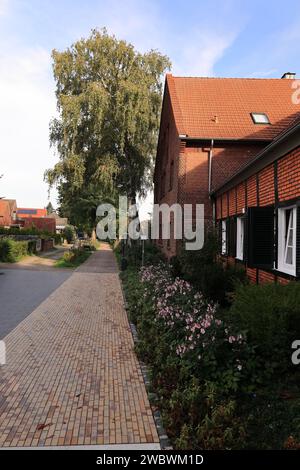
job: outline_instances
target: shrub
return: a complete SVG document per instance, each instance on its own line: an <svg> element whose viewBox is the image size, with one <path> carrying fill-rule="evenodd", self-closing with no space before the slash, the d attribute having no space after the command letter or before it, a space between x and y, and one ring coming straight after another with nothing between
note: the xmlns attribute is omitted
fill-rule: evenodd
<svg viewBox="0 0 300 470"><path fill-rule="evenodd" d="M62 238L61 234L60 234L54 233L56 234L53 234L51 238L53 238L56 245L61 245L62 243Z"/></svg>
<svg viewBox="0 0 300 470"><path fill-rule="evenodd" d="M141 268L139 274L130 267L126 273L122 273L130 317L137 326L139 337L137 352L146 363L150 364L152 384L159 397L159 405L162 410L166 427L177 448L188 449L207 448L218 449L223 447L234 448L239 441L237 437L242 435L239 418L236 416L235 401L225 396L231 393L236 393L239 382L243 379L243 364L245 344L242 336L231 325L224 322L218 315L218 308L216 304L208 301L188 282L178 277L174 279L170 270L163 264ZM208 400L208 393L213 394L213 399Z"/></svg>
<svg viewBox="0 0 300 470"><path fill-rule="evenodd" d="M138 354L150 367L151 384L158 397L154 404L160 408L168 434L176 449L205 449L282 448L288 437L293 435L295 442L299 442L300 430L298 421L300 402L297 398L299 378L296 373L291 374L291 344L287 338L299 338L299 323L300 285L294 283L287 286L238 286L231 309L221 310L215 302L208 301L188 280L173 277L173 270L162 264L145 267L138 272L131 267L122 274L130 318L137 326L139 338L136 348ZM257 309L261 310L268 303L267 313L257 320ZM276 324L271 325L275 310L286 314L279 315ZM289 400L281 398L287 391ZM278 355L284 356L287 360L278 359ZM293 447L294 441L285 445Z"/></svg>
<svg viewBox="0 0 300 470"><path fill-rule="evenodd" d="M142 243L139 241L132 241L130 245L126 245L124 251L125 257L129 266L133 266L140 267L142 264ZM144 265L155 265L164 260L163 254L161 252L157 247L157 246L147 240L144 245ZM122 247L120 243L115 250L117 254L119 259L121 258Z"/></svg>
<svg viewBox="0 0 300 470"><path fill-rule="evenodd" d="M29 240L27 243L28 247L27 252L28 250L28 254L35 254L36 252L36 247L37 243L36 240Z"/></svg>
<svg viewBox="0 0 300 470"><path fill-rule="evenodd" d="M56 261L56 266L64 268L70 267L70 268L78 266L82 263L90 256L91 252L90 250L88 251L82 248L74 248L70 250L65 252L61 258Z"/></svg>
<svg viewBox="0 0 300 470"><path fill-rule="evenodd" d="M53 238L59 242L59 239L61 239L61 237L59 234L55 234L51 232L36 229L35 227L27 228L26 229L22 228L8 228L0 227L0 235L4 235L8 237L13 236L38 236L39 238L46 239Z"/></svg>
<svg viewBox="0 0 300 470"><path fill-rule="evenodd" d="M16 241L9 239L0 239L0 260L3 262L10 262L12 263L17 261L24 256L26 256L33 248L31 243L29 249L29 241Z"/></svg>
<svg viewBox="0 0 300 470"><path fill-rule="evenodd" d="M206 240L202 249L197 251L184 251L177 257L171 259L171 267L173 275L182 277L193 284L202 292L204 296L213 300L226 307L230 302L230 297L235 288L235 284L240 282L245 283L247 282L245 269L242 267L224 267L217 260L217 254L218 244L214 231L208 232Z"/></svg>
<svg viewBox="0 0 300 470"><path fill-rule="evenodd" d="M69 244L74 240L74 236L75 234L74 230L72 226L66 226L63 232L63 235L65 239L66 239Z"/></svg>
<svg viewBox="0 0 300 470"><path fill-rule="evenodd" d="M300 338L300 317L299 313L300 297L300 286L297 282L286 285L274 284L238 286L233 303L230 309L229 314L232 319L240 328L246 332L248 342L255 350L256 366L258 366L267 373L272 374L281 370L288 370L291 364L291 344L293 340Z"/></svg>

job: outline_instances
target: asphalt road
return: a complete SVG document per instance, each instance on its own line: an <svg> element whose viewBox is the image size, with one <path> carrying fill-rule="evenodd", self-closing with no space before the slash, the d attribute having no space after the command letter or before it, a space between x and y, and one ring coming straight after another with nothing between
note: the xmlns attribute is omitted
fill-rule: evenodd
<svg viewBox="0 0 300 470"><path fill-rule="evenodd" d="M39 305L44 300L70 276L72 272L63 271L59 272L58 270L52 271L14 269L2 269L0 266L0 341L11 331Z"/></svg>

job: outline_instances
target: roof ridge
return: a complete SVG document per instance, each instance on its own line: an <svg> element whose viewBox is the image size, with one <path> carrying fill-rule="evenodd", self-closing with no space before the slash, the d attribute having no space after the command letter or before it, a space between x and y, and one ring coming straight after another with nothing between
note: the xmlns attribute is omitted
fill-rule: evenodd
<svg viewBox="0 0 300 470"><path fill-rule="evenodd" d="M276 81L289 80L297 80L297 78L284 79L282 78L272 77L268 78L264 77L225 77L205 76L175 76L171 74L168 74L169 78L170 76L174 79L197 79L201 80L203 79L220 80L257 80L261 81L263 80L268 81L272 80Z"/></svg>

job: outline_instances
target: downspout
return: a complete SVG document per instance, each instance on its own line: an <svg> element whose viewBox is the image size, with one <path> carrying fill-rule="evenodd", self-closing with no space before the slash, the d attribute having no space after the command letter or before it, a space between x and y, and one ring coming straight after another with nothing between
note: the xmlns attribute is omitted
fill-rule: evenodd
<svg viewBox="0 0 300 470"><path fill-rule="evenodd" d="M213 155L214 141L215 140L211 139L211 145L209 153L209 167L208 184L208 190L210 196L212 184L212 161Z"/></svg>
<svg viewBox="0 0 300 470"><path fill-rule="evenodd" d="M213 155L214 141L215 140L211 139L211 144L209 154L209 166L208 183L208 187L209 197L211 200L211 195L210 195L212 187L212 163ZM212 213L213 211L212 217L212 221L214 225L215 223L216 216L215 211L215 201L211 201L212 203Z"/></svg>

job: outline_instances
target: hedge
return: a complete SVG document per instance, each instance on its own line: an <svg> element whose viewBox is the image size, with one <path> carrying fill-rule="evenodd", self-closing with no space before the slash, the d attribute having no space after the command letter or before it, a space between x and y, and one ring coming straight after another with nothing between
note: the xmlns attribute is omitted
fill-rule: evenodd
<svg viewBox="0 0 300 470"><path fill-rule="evenodd" d="M19 260L23 257L29 254L32 254L36 252L36 240L22 241L15 241L11 239L0 239L0 261L5 262L9 262L13 263Z"/></svg>
<svg viewBox="0 0 300 470"><path fill-rule="evenodd" d="M54 233L46 231L40 231L33 227L28 229L8 228L0 227L0 235L4 235L8 237L13 236L37 236L42 239L48 239L50 238L55 240L55 244L61 244L62 242L62 236L59 234Z"/></svg>

